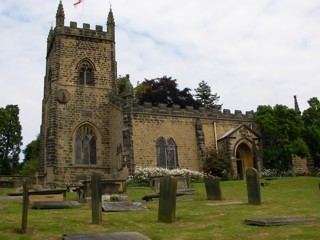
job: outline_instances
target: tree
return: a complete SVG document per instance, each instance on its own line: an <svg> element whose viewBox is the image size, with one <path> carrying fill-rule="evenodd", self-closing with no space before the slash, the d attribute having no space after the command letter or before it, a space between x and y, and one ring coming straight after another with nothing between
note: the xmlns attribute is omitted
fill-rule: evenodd
<svg viewBox="0 0 320 240"><path fill-rule="evenodd" d="M301 157L305 157L309 154L307 146L301 137L304 130L303 122L298 113L294 110L282 105L277 105L273 108L270 106L259 106L256 115L257 115L256 120L260 127L261 131L263 146L263 155L264 167L271 169L284 170L289 170L292 166L292 154L295 154Z"/></svg>
<svg viewBox="0 0 320 240"><path fill-rule="evenodd" d="M199 84L198 88L194 89L196 93L195 96L198 102L200 102L202 106L209 110L212 109L218 109L220 110L222 105L219 105L217 104L220 98L221 97L216 94L218 93L212 94L211 89L211 88L203 79Z"/></svg>
<svg viewBox="0 0 320 240"><path fill-rule="evenodd" d="M138 101L138 103L142 105L145 102L151 102L155 106L161 103L165 104L169 107L175 104L180 105L182 109L188 106L192 106L197 109L200 105L200 103L194 99L191 93L190 94L191 89L185 87L182 91L178 89L178 85L175 79L171 77L163 76L165 77L152 79L150 80L146 79L140 84L135 88L135 96Z"/></svg>
<svg viewBox="0 0 320 240"><path fill-rule="evenodd" d="M125 75L127 76L119 76L119 79L118 77L117 82L118 94L123 97L127 95L125 94L132 93L133 93L133 88L131 84L129 79L129 75Z"/></svg>
<svg viewBox="0 0 320 240"><path fill-rule="evenodd" d="M28 144L27 144L26 148L23 150L22 151L24 155L24 159L22 164L21 165L21 170L18 172L22 175L35 175L35 174L38 170L38 162L40 150L40 135L38 134L36 138L37 139L32 141Z"/></svg>
<svg viewBox="0 0 320 240"><path fill-rule="evenodd" d="M21 150L20 148L22 144L21 127L19 119L19 107L16 105L8 105L4 108L0 108L0 174L9 175L17 172L19 165L19 155Z"/></svg>
<svg viewBox="0 0 320 240"><path fill-rule="evenodd" d="M308 146L311 155L314 161L316 167L320 167L320 147L319 149L320 143L320 103L319 101L315 96L308 101L309 107L309 108L304 111L302 115L302 118L304 122L305 126L305 130L303 134L303 138L306 143Z"/></svg>

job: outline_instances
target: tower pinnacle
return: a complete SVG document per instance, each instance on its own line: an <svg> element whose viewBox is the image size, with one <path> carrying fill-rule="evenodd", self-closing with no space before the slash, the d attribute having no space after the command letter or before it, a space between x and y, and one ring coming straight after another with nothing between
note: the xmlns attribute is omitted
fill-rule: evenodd
<svg viewBox="0 0 320 240"><path fill-rule="evenodd" d="M64 26L64 22L65 16L63 7L62 2L61 0L60 3L59 3L56 15L56 27Z"/></svg>

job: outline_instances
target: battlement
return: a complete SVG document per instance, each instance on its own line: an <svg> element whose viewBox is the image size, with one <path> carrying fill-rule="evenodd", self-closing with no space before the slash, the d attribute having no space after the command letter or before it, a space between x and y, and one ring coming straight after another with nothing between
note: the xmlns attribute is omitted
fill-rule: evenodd
<svg viewBox="0 0 320 240"><path fill-rule="evenodd" d="M84 22L82 28L78 28L77 22L70 21L70 26L56 27L54 31L57 34L62 34L75 36L80 37L86 37L99 39L108 40L113 40L113 34L108 32L109 31L103 31L103 27L101 25L97 25L96 24L95 29L90 29L90 24Z"/></svg>
<svg viewBox="0 0 320 240"><path fill-rule="evenodd" d="M136 114L142 113L140 114L160 115L194 117L211 118L214 120L236 120L253 121L255 117L255 113L252 111L247 111L244 115L241 110L236 110L233 114L228 108L221 111L217 109L207 110L201 106L199 109L195 109L191 106L187 106L184 110L178 105L174 105L171 107L167 107L166 104L160 104L157 106L153 106L152 103L146 102L143 106L136 103L133 104L133 113Z"/></svg>

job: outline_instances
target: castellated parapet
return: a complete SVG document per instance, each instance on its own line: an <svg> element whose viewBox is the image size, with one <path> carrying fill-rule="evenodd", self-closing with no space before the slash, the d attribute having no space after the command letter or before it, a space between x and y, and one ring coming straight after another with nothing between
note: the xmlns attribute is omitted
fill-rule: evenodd
<svg viewBox="0 0 320 240"><path fill-rule="evenodd" d="M176 116L197 118L204 118L224 120L247 121L251 122L255 119L255 115L253 111L247 111L244 115L241 110L237 110L233 113L228 109L223 109L222 113L219 109L206 110L205 108L201 107L199 109L195 109L191 106L187 106L184 110L178 105L174 105L168 108L166 104L160 104L157 106L153 106L152 103L146 102L145 101L144 105L140 105L136 103L133 104L133 112L136 113L152 114L159 115Z"/></svg>

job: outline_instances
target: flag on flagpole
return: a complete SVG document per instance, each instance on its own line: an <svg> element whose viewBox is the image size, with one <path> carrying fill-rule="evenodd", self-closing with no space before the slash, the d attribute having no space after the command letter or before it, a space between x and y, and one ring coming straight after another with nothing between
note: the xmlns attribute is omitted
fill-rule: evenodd
<svg viewBox="0 0 320 240"><path fill-rule="evenodd" d="M75 4L74 2L74 7L76 7L80 4L81 4L83 0L78 0Z"/></svg>

